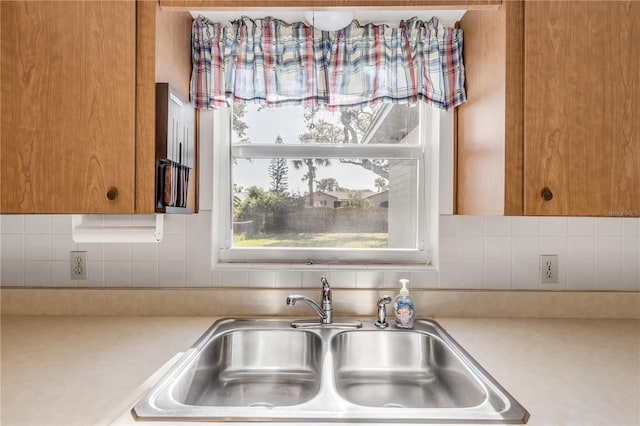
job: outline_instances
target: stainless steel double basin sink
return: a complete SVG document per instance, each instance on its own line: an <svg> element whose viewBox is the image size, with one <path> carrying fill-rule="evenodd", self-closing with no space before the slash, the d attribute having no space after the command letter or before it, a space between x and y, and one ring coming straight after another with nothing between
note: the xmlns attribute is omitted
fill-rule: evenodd
<svg viewBox="0 0 640 426"><path fill-rule="evenodd" d="M383 330L366 323L359 329L348 329L327 325L302 329L290 327L290 321L254 319L224 319L216 322L185 354L133 409L135 417L144 420L306 422L470 423L526 423L528 412L512 397L433 320L417 320L412 330L390 328Z"/></svg>

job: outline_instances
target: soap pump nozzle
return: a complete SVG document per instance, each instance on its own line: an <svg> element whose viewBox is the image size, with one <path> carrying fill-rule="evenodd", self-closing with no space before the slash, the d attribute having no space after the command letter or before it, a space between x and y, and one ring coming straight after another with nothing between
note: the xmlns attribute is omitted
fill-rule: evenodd
<svg viewBox="0 0 640 426"><path fill-rule="evenodd" d="M409 280L407 279L400 279L399 281L402 285L402 287L399 292L400 295L403 296L408 296L409 294L409 289L408 291L407 285L409 282Z"/></svg>

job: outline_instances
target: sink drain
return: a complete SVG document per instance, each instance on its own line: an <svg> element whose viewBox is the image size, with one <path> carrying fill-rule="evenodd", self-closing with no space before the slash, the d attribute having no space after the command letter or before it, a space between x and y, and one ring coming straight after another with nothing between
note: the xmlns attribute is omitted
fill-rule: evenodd
<svg viewBox="0 0 640 426"><path fill-rule="evenodd" d="M404 405L396 403L388 403L386 404L385 404L381 407L390 408L406 408Z"/></svg>
<svg viewBox="0 0 640 426"><path fill-rule="evenodd" d="M249 405L249 407L259 407L270 408L274 408L274 405L266 402L257 402Z"/></svg>

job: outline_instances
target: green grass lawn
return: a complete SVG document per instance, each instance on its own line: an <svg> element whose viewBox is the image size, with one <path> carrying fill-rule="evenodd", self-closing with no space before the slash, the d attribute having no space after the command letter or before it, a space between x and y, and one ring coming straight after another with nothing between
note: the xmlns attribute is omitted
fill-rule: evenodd
<svg viewBox="0 0 640 426"><path fill-rule="evenodd" d="M351 248L387 248L388 233L283 233L281 234L260 234L248 239L244 238L244 234L238 235L234 235L234 247L328 247Z"/></svg>

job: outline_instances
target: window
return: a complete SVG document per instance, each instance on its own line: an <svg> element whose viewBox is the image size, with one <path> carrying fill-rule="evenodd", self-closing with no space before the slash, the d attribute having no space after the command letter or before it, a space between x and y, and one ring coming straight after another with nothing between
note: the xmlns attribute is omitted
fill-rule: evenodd
<svg viewBox="0 0 640 426"><path fill-rule="evenodd" d="M427 168L430 107L426 105L384 104L333 111L317 110L302 106L290 106L275 108L236 104L233 109L220 108L214 112L214 135L215 180L214 213L217 218L218 262L285 263L428 263L430 257L428 233L429 174Z"/></svg>

